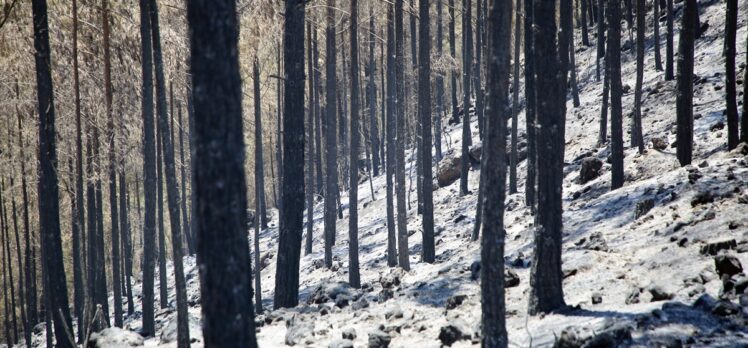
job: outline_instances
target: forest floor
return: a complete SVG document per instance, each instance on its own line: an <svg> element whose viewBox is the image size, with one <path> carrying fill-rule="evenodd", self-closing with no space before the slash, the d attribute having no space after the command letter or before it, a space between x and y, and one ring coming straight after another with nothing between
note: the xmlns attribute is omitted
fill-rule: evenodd
<svg viewBox="0 0 748 348"><path fill-rule="evenodd" d="M701 20L710 26L696 44L694 100L694 165L681 168L675 156L675 81L664 81L664 71L655 71L651 11L648 17L648 37L642 111L646 152L625 146L625 187L611 192L607 146L597 146L602 88L602 82L595 79L595 47L578 48L576 55L581 105L575 108L568 100L563 194L564 200L563 268L565 301L571 307L564 312L542 316L527 316L531 252L533 247L532 216L524 203L525 160L518 167L520 193L507 196L506 227L506 267L518 276L519 284L506 289L507 324L510 346L533 347L551 346L560 336L569 341L614 339L622 345L639 346L748 346L748 298L731 297L732 302L718 302L724 288L715 268L715 255L720 247L704 248L710 243L728 241L718 253L733 255L746 266L748 261L748 148L727 152L724 107L724 2L714 0L700 1ZM373 338L390 337L392 347L436 347L453 340L456 347L479 345L480 283L475 278L474 262L480 259L480 244L469 239L474 223L479 171L471 170L469 184L472 194L460 196L458 182L434 190L437 261L433 264L421 263L421 218L416 212L416 186L408 194L409 253L412 269L408 272L386 266L387 231L384 175L373 178L374 201L368 180L359 186L361 290L348 288L348 195L343 193L344 219L338 220L333 269L323 268L323 232L322 201L315 204L313 253L301 257L300 305L292 309L267 311L257 319L259 346L272 347L293 343L300 346L325 347L366 346ZM273 216L271 227L260 234L263 308L271 310L277 249L277 216ZM185 260L194 347L201 347L199 280L193 256ZM627 131L633 106L635 77L635 52L629 48L622 54L624 126ZM158 337L144 341L146 346L174 346L175 298L170 287L170 308L157 313ZM461 125L446 126L442 147L446 157L460 155ZM741 14L738 25L738 87L741 91L745 58L746 16ZM603 162L600 176L583 184L578 180L582 160L591 156ZM653 209L636 218L637 204L651 198ZM525 151L524 112L519 113L520 152ZM136 314L126 319L126 329L138 330L141 318ZM406 171L414 176L415 155L408 150ZM665 53L665 21L661 22L663 66ZM732 278L741 287L748 283L743 274ZM473 143L479 142L475 118L472 124ZM653 149L653 139L666 143L665 149ZM679 26L682 2L676 8L676 31ZM141 283L134 284L138 311ZM748 3L740 2L740 13L747 13ZM43 344L43 333L36 334L34 342ZM624 48L633 46L624 32ZM624 134L625 145L629 145L629 131ZM625 345L621 337L632 337ZM581 42L578 31L574 42Z"/></svg>

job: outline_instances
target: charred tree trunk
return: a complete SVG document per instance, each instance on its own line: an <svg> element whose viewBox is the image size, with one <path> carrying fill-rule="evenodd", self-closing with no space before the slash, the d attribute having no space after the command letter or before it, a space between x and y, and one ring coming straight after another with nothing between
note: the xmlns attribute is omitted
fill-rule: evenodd
<svg viewBox="0 0 748 348"><path fill-rule="evenodd" d="M395 267L397 263L396 228L394 206L394 184L393 180L396 163L395 143L396 141L396 93L397 84L395 70L395 53L393 6L389 4L387 6L387 46L386 63L387 67L386 92L386 111L386 177L387 225L388 235L387 252L388 266Z"/></svg>
<svg viewBox="0 0 748 348"><path fill-rule="evenodd" d="M431 100L430 80L431 72L431 42L429 4L429 0L419 0L419 36L420 41L419 46L418 95L418 109L422 127L422 172L423 205L422 260L427 263L435 263L434 218L432 165Z"/></svg>
<svg viewBox="0 0 748 348"><path fill-rule="evenodd" d="M156 150L154 140L153 80L150 11L150 0L139 0L140 17L141 52L142 60L141 64L142 76L142 111L143 125L144 201L143 254L142 266L143 278L143 296L142 301L143 319L142 334L147 337L155 334L154 307L154 276L156 244L156 193L157 187L156 158Z"/></svg>
<svg viewBox="0 0 748 348"><path fill-rule="evenodd" d="M304 80L304 28L305 6L303 1L291 0L286 2L284 34L284 57L285 77L284 82L283 149L283 173L304 173L304 83L296 83ZM304 193L304 175L284 175L282 187L282 207L279 220L280 224L275 300L275 307L292 307L298 304L299 268L303 227Z"/></svg>
<svg viewBox="0 0 748 348"><path fill-rule="evenodd" d="M404 149L407 136L406 131L405 97L404 70L405 65L404 48L403 17L403 0L395 0L395 41L396 45L395 66L395 81L397 81L396 90L396 110L397 126L395 142L396 151L395 168L396 193L397 201L398 253L398 265L406 271L410 270L408 246L407 216L406 195L407 188L405 182L405 153Z"/></svg>
<svg viewBox="0 0 748 348"><path fill-rule="evenodd" d="M595 0L581 0L581 22L582 44L585 46L590 46L589 36L588 32L587 9L589 8L588 1L593 2Z"/></svg>
<svg viewBox="0 0 748 348"><path fill-rule="evenodd" d="M165 167L167 195L167 201L169 213L172 242L172 253L174 270L177 317L177 347L182 348L188 348L190 344L188 321L186 285L183 267L183 244L182 240L179 201L179 194L177 181L172 133L169 126L169 115L166 106L166 90L158 14L158 6L155 0L151 0L151 27L153 43L154 63L156 78L158 122L160 127L161 141Z"/></svg>
<svg viewBox="0 0 748 348"><path fill-rule="evenodd" d="M193 222L196 229L198 268L200 272L204 344L210 347L257 347L251 293L250 265L246 226L246 185L242 150L244 146L242 128L242 96L238 57L239 25L237 19L235 2L230 0L195 0L187 3L187 14L190 31L191 65L194 104L195 146L193 168L196 218Z"/></svg>
<svg viewBox="0 0 748 348"><path fill-rule="evenodd" d="M534 17L533 0L524 0L525 9L524 28L524 32L525 78L526 125L527 151L527 172L525 184L525 203L532 213L535 213L536 201L537 160L536 141L536 107L535 84L535 66L534 39Z"/></svg>
<svg viewBox="0 0 748 348"><path fill-rule="evenodd" d="M63 258L59 216L59 199L57 177L57 165L55 125L55 112L53 98L53 90L51 68L51 60L46 0L32 0L37 96L39 118L39 149L38 153L39 173L39 186L38 184L40 233L43 245L45 245L44 259L47 266L47 271L45 275L48 281L48 295L49 303L53 306L47 310L56 313L53 317L57 346L61 348L67 348L75 345L71 338L66 335L65 327L72 328L72 323L69 310Z"/></svg>
<svg viewBox="0 0 748 348"><path fill-rule="evenodd" d="M358 190L360 134L359 118L360 100L358 40L358 0L351 0L350 5L350 39L351 61L350 128L350 144L349 148L350 154L349 177L349 251L349 282L352 288L359 288L361 285L359 266L358 233Z"/></svg>
<svg viewBox="0 0 748 348"><path fill-rule="evenodd" d="M538 131L537 129L538 163L543 163L538 168L538 205L534 240L535 252L533 256L530 282L531 288L528 312L532 315L549 312L565 307L562 284L561 258L562 242L562 189L563 169L566 78L565 61L568 57L568 43L561 34L556 41L555 1L535 0L533 4L535 33L533 43L536 62L545 62L538 65L536 86ZM561 28L568 28L566 15L563 9L567 7L562 0L560 6L561 10Z"/></svg>
<svg viewBox="0 0 748 348"><path fill-rule="evenodd" d="M620 0L615 0L610 2L607 11L608 33L606 59L606 64L608 83L610 90L611 124L611 154L612 164L611 173L612 177L611 182L611 189L616 189L621 187L624 181L623 136L623 120L621 99L623 95L621 77L621 19Z"/></svg>
<svg viewBox="0 0 748 348"><path fill-rule="evenodd" d="M637 34L636 35L636 79L633 117L631 125L631 147L637 147L640 154L644 153L644 144L642 126L641 104L642 94L642 88L644 72L644 64L645 34L646 22L645 24L646 15L645 0L635 0L637 8L636 17Z"/></svg>
<svg viewBox="0 0 748 348"><path fill-rule="evenodd" d="M305 246L305 256L312 253L314 222L314 198L315 186L314 179L315 163L314 159L315 153L315 122L316 114L315 99L316 91L315 87L316 83L316 79L313 62L312 23L307 23L307 65L308 73L307 77L309 82L308 113L308 117L305 123L307 132L306 167L307 165L305 186L306 194L307 224L307 230Z"/></svg>
<svg viewBox="0 0 748 348"><path fill-rule="evenodd" d="M660 0L654 0L653 3L653 31L654 51L655 67L656 71L663 71L661 59L660 36Z"/></svg>
<svg viewBox="0 0 748 348"><path fill-rule="evenodd" d="M674 78L674 33L674 27L673 0L666 0L666 25L667 29L666 40L666 59L665 76L665 80L673 80Z"/></svg>
<svg viewBox="0 0 748 348"><path fill-rule="evenodd" d="M334 243L336 231L336 200L338 192L337 175L338 175L337 160L337 142L336 131L337 127L336 102L336 52L335 35L334 0L327 0L328 7L327 14L326 41L326 103L325 107L326 113L325 121L326 139L325 153L326 161L325 193L324 208L325 266L328 268L332 267L332 247Z"/></svg>
<svg viewBox="0 0 748 348"><path fill-rule="evenodd" d="M505 319L504 266L504 242L505 234L503 221L506 171L506 143L505 138L508 98L509 67L511 27L511 2L505 1L491 0L488 10L488 28L487 91L485 151L481 162L484 184L494 189L484 191L485 201L483 205L484 215L490 223L484 224L481 245L481 260L482 346L487 347L507 347L508 343ZM515 58L518 57L518 48L515 47ZM519 21L519 9L515 20ZM515 30L515 35L519 36L519 30ZM520 70L515 67L515 75ZM519 28L519 24L515 24L515 28ZM515 39L515 45L520 40ZM519 63L517 59L515 65Z"/></svg>
<svg viewBox="0 0 748 348"><path fill-rule="evenodd" d="M514 47L512 95L511 143L509 183L509 194L517 193L517 185L518 143L518 116L520 108L519 101L519 85L520 63L521 28L522 16L521 6L522 4L521 0L515 0L514 32ZM489 23L489 27L503 23ZM502 17L498 17L494 20L500 21ZM502 6L494 4L494 6L498 8ZM493 51L486 54L493 55ZM488 16L495 15L489 12ZM494 40L499 40L499 37L495 37ZM489 38L493 34L489 32ZM497 41L492 44L499 44Z"/></svg>
<svg viewBox="0 0 748 348"><path fill-rule="evenodd" d="M103 0L102 5L102 24L104 40L104 76L105 100L107 119L107 134L109 149L108 177L110 206L111 234L111 243L112 257L111 261L114 314L114 325L121 328L123 323L121 284L120 250L120 238L117 193L116 164L114 124L112 106L112 90L111 73L109 16L108 1Z"/></svg>
<svg viewBox="0 0 748 348"><path fill-rule="evenodd" d="M435 79L436 87L436 114L434 118L434 142L436 162L439 163L443 156L441 142L442 144L442 121L445 108L444 95L444 75L442 71L437 71ZM443 1L437 1L437 22L436 45L436 51L437 57L441 58L443 54Z"/></svg>
<svg viewBox="0 0 748 348"><path fill-rule="evenodd" d="M74 315L77 319L78 334L77 343L82 343L85 338L83 329L84 325L83 310L84 301L83 266L83 256L81 248L82 235L85 230L85 219L83 179L83 163L82 140L81 113L80 85L79 78L78 43L78 13L77 0L72 0L73 28L73 46L72 50L73 60L73 78L76 128L75 183L75 197L76 203L74 207L74 226L73 231L79 234L73 236L73 246L74 308ZM27 343L31 341L31 330L27 329L26 336ZM18 139L22 152L23 146L22 139ZM23 137L20 131L20 112L19 116L19 137ZM25 161L22 154L22 168ZM26 177L23 171L20 176ZM31 313L28 318L31 319Z"/></svg>
<svg viewBox="0 0 748 348"><path fill-rule="evenodd" d="M158 252L159 272L159 290L160 308L164 309L168 307L168 289L166 263L166 256L167 252L166 247L163 204L163 153L162 136L163 130L158 119L160 111L157 102L156 107L157 112L155 120L156 124L156 155L157 177L157 211L158 233L158 240L159 248ZM155 58L155 49L154 56Z"/></svg>
<svg viewBox="0 0 748 348"><path fill-rule="evenodd" d="M724 51L726 75L726 106L728 133L728 149L733 149L738 146L739 138L737 100L735 63L736 53L736 34L737 26L738 0L727 0L726 18L725 41ZM748 114L744 114L743 119L748 118ZM743 81L745 85L748 81Z"/></svg>
<svg viewBox="0 0 748 348"><path fill-rule="evenodd" d="M469 114L471 93L470 92L472 60L472 45L471 6L472 0L463 0L463 93L463 110L462 127L461 164L460 187L460 195L465 195L469 194L468 181L468 175L470 167L469 148L471 144L470 113Z"/></svg>
<svg viewBox="0 0 748 348"><path fill-rule="evenodd" d="M684 3L678 51L678 64L677 87L676 101L677 127L676 139L677 145L677 157L682 167L691 163L692 159L693 145L693 80L694 58L694 43L698 26L698 10L696 0L685 0Z"/></svg>
<svg viewBox="0 0 748 348"><path fill-rule="evenodd" d="M450 19L449 26L449 34L450 54L452 59L456 60L456 43L455 24L456 20L455 9L455 0L448 0L448 6ZM450 78L450 82L452 105L452 114L451 119L457 121L459 120L458 111L457 86L457 73L456 69L451 69Z"/></svg>

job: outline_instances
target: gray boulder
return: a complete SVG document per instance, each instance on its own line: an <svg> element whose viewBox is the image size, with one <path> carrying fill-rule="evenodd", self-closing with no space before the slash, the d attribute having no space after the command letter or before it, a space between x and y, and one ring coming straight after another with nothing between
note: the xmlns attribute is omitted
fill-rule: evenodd
<svg viewBox="0 0 748 348"><path fill-rule="evenodd" d="M95 348L118 348L139 347L144 345L144 340L142 336L134 332L115 327L102 329L100 332L92 333L88 342L88 347Z"/></svg>

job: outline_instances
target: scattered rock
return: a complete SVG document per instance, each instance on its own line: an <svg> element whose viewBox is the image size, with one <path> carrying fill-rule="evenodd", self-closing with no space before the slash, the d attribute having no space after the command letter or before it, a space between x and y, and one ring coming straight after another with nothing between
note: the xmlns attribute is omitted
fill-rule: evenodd
<svg viewBox="0 0 748 348"><path fill-rule="evenodd" d="M640 302L640 294L641 292L639 288L635 288L630 291L625 300L625 304L635 304Z"/></svg>
<svg viewBox="0 0 748 348"><path fill-rule="evenodd" d="M735 239L731 239L729 240L719 241L706 244L700 248L700 253L703 255L716 255L723 250L727 250L736 249L737 243Z"/></svg>
<svg viewBox="0 0 748 348"><path fill-rule="evenodd" d="M609 249L605 240L603 237L601 232L594 232L588 238L584 237L579 240L574 244L584 249L607 252Z"/></svg>
<svg viewBox="0 0 748 348"><path fill-rule="evenodd" d="M582 346L587 348L598 347L617 347L624 346L624 343L632 339L631 333L632 329L629 325L623 324L617 324L591 338Z"/></svg>
<svg viewBox="0 0 748 348"><path fill-rule="evenodd" d="M734 315L740 313L741 309L740 306L728 300L719 300L714 306L711 311L712 314L719 316L725 317Z"/></svg>
<svg viewBox="0 0 748 348"><path fill-rule="evenodd" d="M88 343L88 347L93 348L117 348L138 347L144 345L144 338L140 335L134 332L115 327L114 327L104 329L99 332L91 334Z"/></svg>
<svg viewBox="0 0 748 348"><path fill-rule="evenodd" d="M461 170L461 155L452 155L440 160L436 175L437 181L439 187L444 187L448 186L460 178Z"/></svg>
<svg viewBox="0 0 748 348"><path fill-rule="evenodd" d="M403 318L404 314L402 310L399 306L395 305L386 310L384 314L386 319Z"/></svg>
<svg viewBox="0 0 748 348"><path fill-rule="evenodd" d="M455 295L448 298L446 304L446 309L449 310L453 309L461 305L467 298L467 296L463 294L458 294L460 295Z"/></svg>
<svg viewBox="0 0 748 348"><path fill-rule="evenodd" d="M285 343L286 345L293 346L299 344L305 343L303 340L308 336L313 335L314 327L314 322L303 321L295 315L286 321L287 331L286 330Z"/></svg>
<svg viewBox="0 0 748 348"><path fill-rule="evenodd" d="M514 287L519 286L520 282L520 279L516 272L511 269L507 268L505 268L504 277L505 284L505 288L510 288Z"/></svg>
<svg viewBox="0 0 748 348"><path fill-rule="evenodd" d="M446 325L441 327L440 332L438 337L441 342L446 346L450 346L459 340L468 339L470 338L470 335L466 334L465 324L460 319L456 319L451 321Z"/></svg>
<svg viewBox="0 0 748 348"><path fill-rule="evenodd" d="M723 121L719 121L711 125L709 129L713 132L715 131L724 129L725 125Z"/></svg>
<svg viewBox="0 0 748 348"><path fill-rule="evenodd" d="M667 145L667 141L665 138L657 137L653 137L651 140L653 148L654 149L660 151L667 149L668 143Z"/></svg>
<svg viewBox="0 0 748 348"><path fill-rule="evenodd" d="M580 329L576 327L568 327L563 330L554 343L553 348L580 348L590 339L589 335L586 335L580 332Z"/></svg>
<svg viewBox="0 0 748 348"><path fill-rule="evenodd" d="M714 258L715 268L720 278L724 275L732 276L742 272L743 269L741 264L737 257L732 255L722 254L718 255Z"/></svg>
<svg viewBox="0 0 748 348"><path fill-rule="evenodd" d="M342 282L332 282L330 283L324 283L316 288L308 300L308 304L319 304L334 301L340 296L345 296L350 299L349 288L348 283Z"/></svg>
<svg viewBox="0 0 748 348"><path fill-rule="evenodd" d="M481 265L479 260L475 260L471 265L470 268L471 276L471 280L476 280L480 279L480 273Z"/></svg>
<svg viewBox="0 0 748 348"><path fill-rule="evenodd" d="M584 184L596 178L600 175L600 171L604 162L594 157L588 157L582 160L582 162L579 177L579 183Z"/></svg>
<svg viewBox="0 0 748 348"><path fill-rule="evenodd" d="M368 308L369 306L369 302L363 297L358 300L354 302L351 306L351 308L353 311L357 311L364 308Z"/></svg>
<svg viewBox="0 0 748 348"><path fill-rule="evenodd" d="M670 300L674 297L674 295L665 291L662 287L654 285L653 285L648 288L649 293L652 295L651 302L663 301Z"/></svg>
<svg viewBox="0 0 748 348"><path fill-rule="evenodd" d="M378 330L373 331L368 334L368 348L388 348L391 341L391 337L386 333L381 330L377 329Z"/></svg>
<svg viewBox="0 0 748 348"><path fill-rule="evenodd" d="M697 193L691 201L691 206L694 207L704 204L714 202L714 194L710 191L702 191Z"/></svg>
<svg viewBox="0 0 748 348"><path fill-rule="evenodd" d="M384 289L388 289L399 286L401 282L400 279L400 272L396 270L395 270L385 275L380 277L379 281L380 283Z"/></svg>
<svg viewBox="0 0 748 348"><path fill-rule="evenodd" d="M647 198L637 202L635 210L635 219L638 219L646 214L652 209L653 209L655 205L655 201L651 198Z"/></svg>
<svg viewBox="0 0 748 348"><path fill-rule="evenodd" d="M599 304L603 302L603 298L601 294L596 292L592 294L591 298L592 304Z"/></svg>
<svg viewBox="0 0 748 348"><path fill-rule="evenodd" d="M482 153L482 142L481 144L480 142L470 147L469 152L470 159L472 165L480 164Z"/></svg>
<svg viewBox="0 0 748 348"><path fill-rule="evenodd" d="M357 334L355 329L353 328L346 328L342 333L342 337L343 339L354 340L357 338Z"/></svg>

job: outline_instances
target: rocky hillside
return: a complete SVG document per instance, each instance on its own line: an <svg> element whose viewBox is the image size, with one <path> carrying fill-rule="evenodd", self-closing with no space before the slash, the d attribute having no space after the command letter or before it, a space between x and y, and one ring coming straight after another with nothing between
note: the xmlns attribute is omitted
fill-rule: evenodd
<svg viewBox="0 0 748 348"><path fill-rule="evenodd" d="M611 342L626 346L748 346L748 295L741 295L748 285L742 266L748 263L748 145L726 152L723 42L724 4L721 0L700 1L701 20L710 26L696 44L694 165L681 168L675 156L675 81L665 81L663 72L654 70L653 42L648 42L643 97L643 122L646 150L641 156L635 149L625 148L625 186L611 193L607 146L597 146L602 83L595 80L595 47L576 49L581 105L575 108L568 102L564 188L564 234L563 259L565 300L572 307L566 312L530 318L526 313L532 243L532 216L524 205L523 192L506 197L507 324L511 346L551 346L558 340L562 347L601 346ZM338 224L333 269L323 268L322 202L314 206L314 253L301 259L301 303L297 308L271 311L272 305L277 243L277 219L261 234L263 314L256 318L260 347L290 345L317 347L425 347L478 345L480 332L479 243L468 240L474 223L476 194L460 197L457 182L437 188L434 195L437 257L435 264L420 263L421 221L415 210L415 191L410 193L409 237L412 271L406 272L386 266L385 183L382 176L373 178L373 193L367 181L359 186L361 266L362 290L347 287L347 208ZM171 308L156 314L159 336L144 341L132 336L132 345L175 347L174 295L170 288ZM194 258L185 259L194 347L201 347L199 283ZM747 3L741 0L738 35L738 84L742 92L745 49ZM445 162L458 155L462 134L458 124L447 127L443 147L449 151ZM635 54L630 50L623 53L623 84L633 87L635 78ZM625 88L624 116L633 110L633 88ZM126 330L138 330L141 320L137 313L126 320ZM475 168L470 174L470 189L476 193L479 175ZM414 154L408 151L407 172L413 174ZM518 168L520 184L524 182L525 161ZM100 342L123 338L123 334L98 338ZM520 126L520 150L524 148L524 127ZM477 126L473 120L473 142L478 143ZM39 330L34 342L43 345L43 333ZM676 3L677 19L682 3ZM521 112L519 125L524 125L524 116ZM627 116L623 128L630 129ZM651 12L648 21L651 39ZM347 206L346 194L340 200Z"/></svg>

